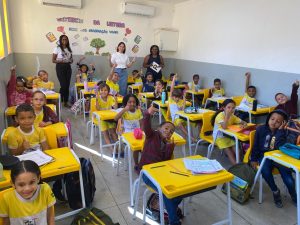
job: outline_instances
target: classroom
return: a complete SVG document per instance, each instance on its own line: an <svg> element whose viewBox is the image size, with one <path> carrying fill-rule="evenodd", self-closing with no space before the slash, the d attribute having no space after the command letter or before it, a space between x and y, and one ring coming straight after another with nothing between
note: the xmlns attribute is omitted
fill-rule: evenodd
<svg viewBox="0 0 300 225"><path fill-rule="evenodd" d="M1 137L0 154L0 224L80 224L78 215L85 217L92 207L104 212L111 221L104 223L98 220L92 224L114 224L127 225L150 224L192 225L197 224L214 224L289 225L300 224L300 160L300 127L298 97L300 74L300 32L298 28L300 1L266 0L241 1L236 0L22 0L0 0L0 126ZM37 182L31 196L26 198L24 188L21 192L20 177L28 173L32 175L32 182ZM48 193L47 204L43 210L33 204L28 207L26 212L21 208L26 201L36 202L35 197L42 192ZM239 165L251 172L251 181L246 180L250 175L237 169ZM6 166L7 160L17 160L15 167ZM236 184L239 179L247 185L244 189ZM8 204L10 197L22 204ZM246 196L245 200L237 199L238 192ZM70 182L73 178L78 180L76 187ZM224 193L230 186L231 196ZM96 178L87 181L86 176ZM13 215L9 211L19 212Z"/></svg>

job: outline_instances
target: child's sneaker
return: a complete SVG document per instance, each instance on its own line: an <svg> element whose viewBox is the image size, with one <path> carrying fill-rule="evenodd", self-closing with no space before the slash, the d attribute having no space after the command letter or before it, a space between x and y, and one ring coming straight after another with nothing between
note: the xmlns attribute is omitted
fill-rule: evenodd
<svg viewBox="0 0 300 225"><path fill-rule="evenodd" d="M282 208L283 206L281 197L279 188L276 192L273 192L273 194L274 202L277 208Z"/></svg>

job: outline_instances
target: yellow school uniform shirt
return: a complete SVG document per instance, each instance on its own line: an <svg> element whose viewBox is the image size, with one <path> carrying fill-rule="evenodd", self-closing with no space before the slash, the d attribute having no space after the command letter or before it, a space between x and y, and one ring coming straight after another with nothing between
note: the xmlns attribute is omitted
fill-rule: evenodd
<svg viewBox="0 0 300 225"><path fill-rule="evenodd" d="M213 136L217 145L219 149L222 149L230 147L234 145L236 145L235 144L234 140L230 139L229 137L225 137L222 132L218 132L218 129L221 128L221 123L223 123L225 118L225 114L224 112L220 112L215 119L214 127L213 132ZM231 116L228 122L228 126L230 125L237 124L241 123L241 119L234 115L231 115Z"/></svg>
<svg viewBox="0 0 300 225"><path fill-rule="evenodd" d="M38 114L34 114L36 115L34 122L34 125L37 127L39 127L39 125L43 120L44 115L43 108Z"/></svg>
<svg viewBox="0 0 300 225"><path fill-rule="evenodd" d="M143 83L142 78L136 78L135 81L135 85L142 85Z"/></svg>
<svg viewBox="0 0 300 225"><path fill-rule="evenodd" d="M180 119L178 115L176 115L177 112L181 110L184 110L184 100L180 99L177 103L171 98L170 97L168 101L169 105L170 115L173 123L174 123L175 126L179 126L181 124L185 123L185 121L186 120Z"/></svg>
<svg viewBox="0 0 300 225"><path fill-rule="evenodd" d="M212 97L221 97L225 95L225 90L223 88L219 88L221 89L219 90L214 89L212 93Z"/></svg>
<svg viewBox="0 0 300 225"><path fill-rule="evenodd" d="M41 88L51 90L55 89L54 88L54 83L50 81L46 82L43 81L38 78L37 80L36 78L33 82L33 87L35 88L39 88L37 89Z"/></svg>
<svg viewBox="0 0 300 225"><path fill-rule="evenodd" d="M107 79L106 82L106 83L110 88L110 94L113 95L117 95L115 94L119 93L119 85L114 83L113 81Z"/></svg>
<svg viewBox="0 0 300 225"><path fill-rule="evenodd" d="M253 103L255 99L255 98L250 97L247 93L245 93L243 98L240 104L237 108L237 109L240 108L248 110L250 109L251 111L253 108Z"/></svg>
<svg viewBox="0 0 300 225"><path fill-rule="evenodd" d="M16 192L15 189L10 189L5 192L1 200L0 209L0 217L9 217L10 224L17 225L47 225L47 209L55 204L56 200L54 195L51 189L48 184L44 183L39 185L36 191L33 196L29 199L25 199Z"/></svg>
<svg viewBox="0 0 300 225"><path fill-rule="evenodd" d="M132 131L136 128L140 128L140 122L139 122L143 117L142 113L140 109L136 109L135 112L126 111L122 116L123 122L124 132L134 132Z"/></svg>
<svg viewBox="0 0 300 225"><path fill-rule="evenodd" d="M46 140L45 134L43 129L40 128L35 126L32 126L32 131L28 133L23 132L20 128L19 126L15 128L8 134L7 142L9 149L16 149L22 146L24 139L28 141L30 144L30 149L27 150L22 153L24 153L34 150L41 149L40 143L45 142Z"/></svg>
<svg viewBox="0 0 300 225"><path fill-rule="evenodd" d="M100 109L101 110L108 110L112 109L115 104L115 98L109 95L106 101L104 101L101 97L97 99ZM101 121L101 131L105 131L111 128L113 128L117 125L113 122Z"/></svg>

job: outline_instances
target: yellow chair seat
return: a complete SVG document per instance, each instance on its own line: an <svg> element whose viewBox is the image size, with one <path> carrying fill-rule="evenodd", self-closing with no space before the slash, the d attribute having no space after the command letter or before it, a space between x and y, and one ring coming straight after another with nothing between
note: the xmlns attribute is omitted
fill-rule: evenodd
<svg viewBox="0 0 300 225"><path fill-rule="evenodd" d="M16 113L16 106L10 106L12 107L7 107L5 111L5 115L8 116L14 116ZM56 114L56 105L52 104L47 104L48 108L49 106Z"/></svg>

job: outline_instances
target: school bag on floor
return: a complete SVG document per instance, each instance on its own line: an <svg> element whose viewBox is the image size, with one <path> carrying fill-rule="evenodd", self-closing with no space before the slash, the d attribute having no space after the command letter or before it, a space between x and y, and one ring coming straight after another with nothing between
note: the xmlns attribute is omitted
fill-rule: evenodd
<svg viewBox="0 0 300 225"><path fill-rule="evenodd" d="M245 163L239 163L229 168L228 171L234 175L234 179L230 183L230 188L231 198L242 204L246 202L250 197L250 191L251 187L253 184L256 173L254 169L252 167ZM225 183L222 188L222 190L226 195L227 191L227 187Z"/></svg>
<svg viewBox="0 0 300 225"><path fill-rule="evenodd" d="M71 224L72 225L119 225L119 223L113 223L112 219L106 214L101 210L96 208L88 209L86 208L81 211L78 214L74 219Z"/></svg>
<svg viewBox="0 0 300 225"><path fill-rule="evenodd" d="M84 158L80 158L81 167L82 173L83 183L85 198L86 207L90 207L93 200L96 189L95 184L95 176L93 167L90 160ZM72 172L74 173L69 173L65 175L64 180L66 188L66 193L70 208L75 209L77 209L82 208L81 191L80 186L79 173L77 172Z"/></svg>

